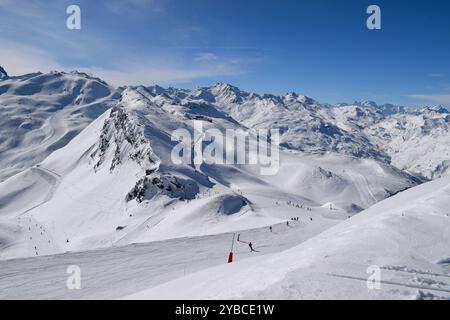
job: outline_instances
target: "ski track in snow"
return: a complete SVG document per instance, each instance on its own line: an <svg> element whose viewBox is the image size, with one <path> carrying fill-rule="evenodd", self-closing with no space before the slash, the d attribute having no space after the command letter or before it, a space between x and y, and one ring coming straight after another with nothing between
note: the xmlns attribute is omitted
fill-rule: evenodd
<svg viewBox="0 0 450 320"><path fill-rule="evenodd" d="M37 221L30 212L51 200L61 181L61 176L58 174L50 170L40 166L37 166L30 169L36 171L39 175L50 187L44 200L38 204L18 215L17 219L18 223L22 230L27 244L28 252L29 252L36 256L48 254L52 254L58 247L51 234L51 233L46 230L45 226Z"/></svg>
<svg viewBox="0 0 450 320"><path fill-rule="evenodd" d="M373 199L373 203L367 200L365 202L366 207L369 207L378 201L371 190L368 182L367 178L362 175L362 174L354 172L346 172L346 174L354 183L354 184L358 191L361 195L361 199Z"/></svg>
<svg viewBox="0 0 450 320"><path fill-rule="evenodd" d="M393 281L380 279L380 284L397 286L402 287L406 287L416 289L426 290L446 293L450 293L450 288L449 284L445 283L444 285L448 288L435 287L431 286L414 284L410 283L404 283ZM335 274L329 273L331 274L327 274L332 277L336 277L345 279L352 280L367 282L368 280L366 276L366 278L347 275Z"/></svg>
<svg viewBox="0 0 450 320"><path fill-rule="evenodd" d="M50 185L50 189L47 194L44 200L40 203L28 209L18 216L22 216L35 209L47 202L51 200L59 185L61 181L61 176L58 174L48 169L38 166L31 168L31 170L37 171L40 176L41 177Z"/></svg>
<svg viewBox="0 0 450 320"><path fill-rule="evenodd" d="M233 236L232 232L209 236L185 238L142 244L135 244L119 247L81 252L72 252L63 254L31 258L24 258L0 261L0 299L115 299L207 268L226 263ZM267 228L241 231L241 239L252 241L255 248L258 252L251 253L247 243L235 243L235 262L242 261L250 257L268 255L288 249L302 242L298 236L306 222L292 222L291 227L287 227L283 224L273 226L272 234ZM76 265L81 268L82 290L67 290L66 281L69 275L65 272L70 265ZM31 218L24 225L34 226L34 222Z"/></svg>

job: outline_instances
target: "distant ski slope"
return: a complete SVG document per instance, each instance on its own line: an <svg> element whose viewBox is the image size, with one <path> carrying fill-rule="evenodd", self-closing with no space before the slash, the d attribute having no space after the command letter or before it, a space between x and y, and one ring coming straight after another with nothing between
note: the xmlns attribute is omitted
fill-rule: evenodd
<svg viewBox="0 0 450 320"><path fill-rule="evenodd" d="M17 77L11 77L0 81L0 182L44 160L49 154L65 145L91 122L109 108L112 100L116 97L114 89L99 79L80 73L75 72L69 73L54 72L47 74L36 73Z"/></svg>
<svg viewBox="0 0 450 320"><path fill-rule="evenodd" d="M206 235L264 226L285 221L297 216L307 219L315 215L322 230L339 220L345 219L400 190L417 185L416 179L376 160L358 158L334 153L313 155L291 150L282 150L280 156L280 170L275 176L261 176L258 166L252 165L174 165L171 160L171 152L175 142L170 139L173 129L184 128L193 133L192 122L186 121L186 115L193 110L182 105L160 105L145 89L128 89L122 91L122 98L112 110L108 110L62 148L55 151L37 167L32 168L3 182L0 187L6 194L1 198L0 215L0 224L17 223L17 217L27 217L43 226L54 242L35 249L23 225L9 240L2 253L3 258L59 253L69 250L84 250L180 237ZM204 128L246 129L232 119L213 112L211 108L199 109L196 113L212 120L203 122ZM154 185L160 183L180 185L184 191L178 194L173 188L159 189ZM142 188L145 194L143 201L127 197L136 188ZM38 196L41 200L29 203ZM47 183L51 176L55 183ZM34 188L43 184L47 187Z"/></svg>
<svg viewBox="0 0 450 320"><path fill-rule="evenodd" d="M240 242L234 243L235 261L230 265L226 263L233 236L229 233L177 239L50 256L0 261L0 299L204 299L234 299L238 298L265 299L427 299L450 298L449 287L450 282L449 251L450 224L448 215L450 183L448 178L416 187L379 203L372 208L341 223L322 233L322 221L317 214L312 221L301 218L299 222L293 222L274 225L272 234L267 228L240 231ZM68 290L66 286L67 277L66 270L71 265L80 266L82 274L81 290ZM367 266L378 265L381 269L381 289L368 291L367 286ZM251 241L259 253L250 253L247 241Z"/></svg>
<svg viewBox="0 0 450 320"><path fill-rule="evenodd" d="M181 278L128 297L132 299L331 299L450 299L450 178L444 178L411 189L379 203L346 221L339 224L291 249L267 256L253 258L231 265L223 265ZM381 290L368 290L367 283L368 276L367 269L371 266L378 266L381 270Z"/></svg>

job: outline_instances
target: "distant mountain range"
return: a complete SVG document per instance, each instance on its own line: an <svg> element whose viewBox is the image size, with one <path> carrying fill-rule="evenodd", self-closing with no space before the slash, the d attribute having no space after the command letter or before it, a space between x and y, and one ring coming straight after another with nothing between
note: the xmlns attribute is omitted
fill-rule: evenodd
<svg viewBox="0 0 450 320"><path fill-rule="evenodd" d="M379 106L372 102L333 105L322 104L307 96L291 93L282 96L251 94L229 84L219 83L210 87L190 89L164 88L159 86L113 87L100 79L78 72L50 72L3 78L0 82L0 249L4 257L12 257L59 253L69 250L81 250L180 237L222 233L228 231L259 227L277 223L297 214L318 214L318 232L384 199L427 180L447 175L450 171L450 113L443 107L412 109L387 105ZM177 142L171 140L172 131L182 128L194 134L193 119L201 121L204 127L224 130L278 129L281 136L280 169L275 176L261 176L257 165L186 164L176 165L171 160L171 153ZM33 224L46 229L45 241L31 246L25 233L34 230ZM40 230L32 239L44 237Z"/></svg>

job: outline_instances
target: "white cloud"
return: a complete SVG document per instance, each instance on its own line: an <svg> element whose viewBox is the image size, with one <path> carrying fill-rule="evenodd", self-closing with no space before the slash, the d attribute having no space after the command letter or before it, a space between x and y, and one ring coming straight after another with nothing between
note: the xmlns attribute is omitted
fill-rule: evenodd
<svg viewBox="0 0 450 320"><path fill-rule="evenodd" d="M196 55L195 60L198 61L215 61L219 59L219 57L213 53L209 52L203 52L205 53L200 53Z"/></svg>
<svg viewBox="0 0 450 320"><path fill-rule="evenodd" d="M431 73L426 76L430 77L446 77L446 74L442 73Z"/></svg>
<svg viewBox="0 0 450 320"><path fill-rule="evenodd" d="M3 66L10 76L19 75L40 71L45 72L53 70L70 71L75 69L89 73L102 79L114 85L141 85L159 84L163 85L187 82L197 79L212 77L228 76L239 73L239 66L225 61L214 60L212 61L204 61L197 65L191 61L175 64L174 57L170 58L141 57L139 58L128 56L122 57L121 63L120 67L115 68L91 67L85 68L77 66L61 65L54 56L45 50L31 46L0 39L1 46L0 53L0 65Z"/></svg>
<svg viewBox="0 0 450 320"><path fill-rule="evenodd" d="M106 8L117 14L125 13L125 11L142 10L144 9L156 13L162 13L166 11L164 6L165 0L110 0L103 2Z"/></svg>
<svg viewBox="0 0 450 320"><path fill-rule="evenodd" d="M58 1L49 1L44 4L41 0L18 1L14 0L0 0L0 28L3 32L0 36L0 63L10 75L20 75L37 71L46 72L53 70L69 71L76 69L90 73L116 85L159 84L174 84L213 77L218 78L242 73L252 62L250 58L223 57L212 53L213 49L193 47L183 47L182 44L189 42L192 37L205 37L209 31L199 26L182 27L175 25L167 29L175 28L174 38L169 42L180 45L177 47L161 47L157 50L144 44L140 53L128 48L128 44L107 35L101 30L87 28L81 32L69 32L65 27L65 5ZM163 11L170 0L111 0L100 3L106 9L116 10L123 15L123 10ZM131 40L131 48L136 46ZM194 50L201 53L194 54ZM80 0L80 4L86 3Z"/></svg>
<svg viewBox="0 0 450 320"><path fill-rule="evenodd" d="M420 101L430 102L438 104L445 104L450 105L450 94L443 93L445 94L420 94L410 95L410 97Z"/></svg>
<svg viewBox="0 0 450 320"><path fill-rule="evenodd" d="M228 76L236 73L234 72L236 71L224 65L218 65L201 68L178 68L167 66L149 66L145 67L141 66L134 66L113 70L114 69L93 68L81 69L81 70L99 77L112 84L117 86L122 85L153 85L151 84L168 85L179 83L188 82L196 79L203 78L223 76Z"/></svg>
<svg viewBox="0 0 450 320"><path fill-rule="evenodd" d="M36 71L47 72L53 70L64 70L64 68L49 54L45 51L35 47L20 44L0 39L1 46L0 53L0 63L10 75L22 75L27 73L38 72Z"/></svg>

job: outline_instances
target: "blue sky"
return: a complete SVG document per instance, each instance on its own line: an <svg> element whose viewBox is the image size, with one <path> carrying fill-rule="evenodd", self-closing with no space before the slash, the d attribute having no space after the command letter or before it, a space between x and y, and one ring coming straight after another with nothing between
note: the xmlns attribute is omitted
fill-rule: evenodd
<svg viewBox="0 0 450 320"><path fill-rule="evenodd" d="M129 84L160 84L165 86L192 87L209 85L219 82L227 82L251 92L281 94L292 91L303 93L320 101L333 103L342 101L371 100L409 105L450 105L450 1L364 0L297 0L293 1L251 0L73 0L0 0L0 64L11 74L57 69L66 70L78 69L92 73L116 85ZM82 30L69 31L66 27L66 7L74 3L81 7ZM366 8L372 4L380 5L382 14L382 30L367 30L366 25Z"/></svg>

